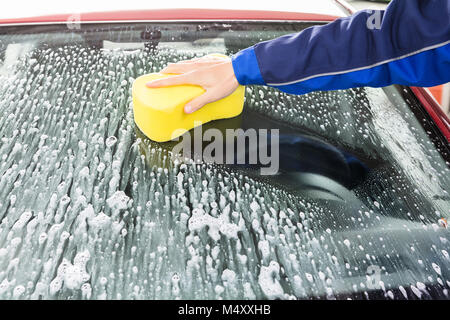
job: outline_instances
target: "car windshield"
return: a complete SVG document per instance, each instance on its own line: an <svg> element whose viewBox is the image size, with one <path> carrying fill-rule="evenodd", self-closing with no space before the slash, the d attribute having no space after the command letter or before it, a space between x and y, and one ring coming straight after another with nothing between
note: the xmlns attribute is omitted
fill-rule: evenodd
<svg viewBox="0 0 450 320"><path fill-rule="evenodd" d="M222 130L226 128L279 129L280 171L274 175L261 175L257 166L178 162L170 158L173 142L157 143L149 140L137 128L133 119L131 88L134 79L144 74L158 71L168 63L212 53L232 54L257 42L304 29L313 23L282 22L132 23L79 24L75 23L0 27L0 299L203 299L382 298L411 299L435 297L447 299L450 282L449 231L445 226L450 214L449 147L407 87L365 88L312 93L299 96L289 95L268 87L247 86L243 113L239 117L211 122L207 126Z"/></svg>

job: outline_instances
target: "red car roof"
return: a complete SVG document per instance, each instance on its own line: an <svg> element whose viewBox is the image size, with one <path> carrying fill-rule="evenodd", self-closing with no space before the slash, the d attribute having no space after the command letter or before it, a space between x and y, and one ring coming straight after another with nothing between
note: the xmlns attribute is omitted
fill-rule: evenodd
<svg viewBox="0 0 450 320"><path fill-rule="evenodd" d="M105 12L95 12L80 14L63 14L33 17L24 18L4 19L0 20L0 24L17 24L40 23L62 23L76 19L81 22L95 22L118 21L149 21L153 20L157 21L166 20L278 20L317 21L331 21L337 18L336 16L310 13L275 11L247 10L199 9L157 9L153 10L139 10L127 11Z"/></svg>

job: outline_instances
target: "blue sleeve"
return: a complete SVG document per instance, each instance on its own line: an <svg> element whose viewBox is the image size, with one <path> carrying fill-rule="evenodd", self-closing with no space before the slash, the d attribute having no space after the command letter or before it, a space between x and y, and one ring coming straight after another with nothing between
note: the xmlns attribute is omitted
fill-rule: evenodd
<svg viewBox="0 0 450 320"><path fill-rule="evenodd" d="M450 82L450 0L393 0L384 11L360 11L351 16L338 19L326 25L310 27L299 33L283 36L272 40L259 43L232 56L232 63L238 82L243 85L252 84L270 85L288 93L302 94L315 90L332 90L363 86L380 87L392 84L399 84L415 86L431 86Z"/></svg>

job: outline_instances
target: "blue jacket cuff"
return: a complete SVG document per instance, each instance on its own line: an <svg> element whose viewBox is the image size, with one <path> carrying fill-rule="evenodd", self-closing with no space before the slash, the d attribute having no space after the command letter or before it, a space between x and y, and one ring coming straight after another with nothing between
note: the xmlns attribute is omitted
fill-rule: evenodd
<svg viewBox="0 0 450 320"><path fill-rule="evenodd" d="M235 75L239 84L244 85L256 84L261 85L266 85L260 71L254 49L253 47L250 47L240 51L232 56L232 63Z"/></svg>

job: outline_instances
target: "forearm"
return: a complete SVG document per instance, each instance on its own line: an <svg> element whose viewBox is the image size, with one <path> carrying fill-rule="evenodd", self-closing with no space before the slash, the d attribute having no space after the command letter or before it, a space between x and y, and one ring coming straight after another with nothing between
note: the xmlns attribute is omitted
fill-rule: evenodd
<svg viewBox="0 0 450 320"><path fill-rule="evenodd" d="M448 0L395 0L380 17L381 23L380 28L369 29L366 24L373 12L363 11L350 17L342 18L323 26L314 26L294 35L288 35L269 41L259 43L234 55L232 61L237 80L242 84L263 84L273 86L290 93L301 94L316 90L331 90L362 86L380 87L395 83L419 86L431 86L450 81L450 6Z"/></svg>

